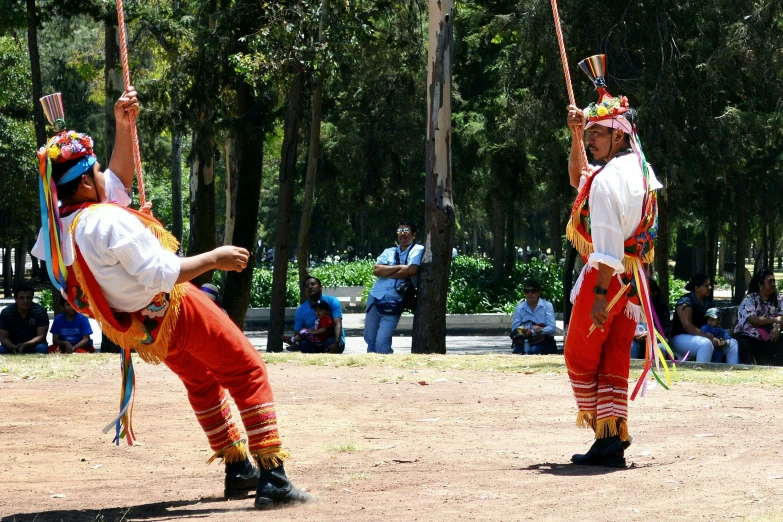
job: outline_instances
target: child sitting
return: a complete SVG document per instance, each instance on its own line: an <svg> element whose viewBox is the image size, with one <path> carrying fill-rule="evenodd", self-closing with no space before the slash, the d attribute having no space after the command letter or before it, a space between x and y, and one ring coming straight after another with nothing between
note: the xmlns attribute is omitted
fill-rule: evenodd
<svg viewBox="0 0 783 522"><path fill-rule="evenodd" d="M63 300L63 304L64 312L55 317L50 331L53 335L53 343L49 348L49 353L94 353L95 349L90 336L93 332L87 317L75 311L75 310L68 301Z"/></svg>
<svg viewBox="0 0 783 522"><path fill-rule="evenodd" d="M701 327L701 332L710 334L718 340L718 345L714 351L711 362L724 362L724 356L730 347L728 342L731 338L728 332L719 326L720 322L721 312L716 308L710 308L704 313L707 323Z"/></svg>
<svg viewBox="0 0 783 522"><path fill-rule="evenodd" d="M292 345L286 349L290 351L298 351L300 350L304 353L324 353L329 339L333 341L335 333L333 321L331 317L331 310L329 305L326 301L320 300L312 305L316 315L316 320L312 329L304 328L293 336L283 336L284 341Z"/></svg>

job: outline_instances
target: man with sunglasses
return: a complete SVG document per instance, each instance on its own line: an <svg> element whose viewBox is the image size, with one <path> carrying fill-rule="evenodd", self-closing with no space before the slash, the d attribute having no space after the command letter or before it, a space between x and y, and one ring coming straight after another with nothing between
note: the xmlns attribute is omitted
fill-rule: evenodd
<svg viewBox="0 0 783 522"><path fill-rule="evenodd" d="M527 280L524 285L525 300L520 302L515 309L512 318L511 334L514 346L513 353L518 354L538 355L555 354L557 350L554 335L556 330L555 314L553 304L541 297L541 287L537 280ZM529 348L522 348L527 340Z"/></svg>
<svg viewBox="0 0 783 522"><path fill-rule="evenodd" d="M424 250L423 246L415 243L416 227L411 220L401 220L396 230L398 246L386 249L377 259L373 274L378 277L367 299L364 335L368 353L375 353L392 354L392 337L397 326L403 309L403 286L408 279L416 286L419 267Z"/></svg>

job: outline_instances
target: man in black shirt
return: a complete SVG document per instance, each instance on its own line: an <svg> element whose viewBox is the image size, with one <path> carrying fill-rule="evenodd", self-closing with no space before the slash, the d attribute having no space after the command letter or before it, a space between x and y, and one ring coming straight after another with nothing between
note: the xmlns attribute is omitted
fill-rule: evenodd
<svg viewBox="0 0 783 522"><path fill-rule="evenodd" d="M15 304L5 307L0 313L0 354L40 353L47 354L48 350L46 339L49 323L47 311L43 306L33 302L34 289L28 285L20 285L14 289Z"/></svg>

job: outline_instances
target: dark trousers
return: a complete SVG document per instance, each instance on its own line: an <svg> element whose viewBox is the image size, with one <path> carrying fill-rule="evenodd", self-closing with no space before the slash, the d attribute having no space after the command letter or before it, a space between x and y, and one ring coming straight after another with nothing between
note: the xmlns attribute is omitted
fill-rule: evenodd
<svg viewBox="0 0 783 522"><path fill-rule="evenodd" d="M783 338L777 342L763 341L746 335L740 334L736 336L739 346L739 356L741 364L755 364L769 366L783 366Z"/></svg>
<svg viewBox="0 0 783 522"><path fill-rule="evenodd" d="M556 342L553 336L546 335L543 342L530 346L529 351L525 352L524 349L524 340L520 337L515 339L513 345L512 344L514 354L545 355L557 353L557 347Z"/></svg>

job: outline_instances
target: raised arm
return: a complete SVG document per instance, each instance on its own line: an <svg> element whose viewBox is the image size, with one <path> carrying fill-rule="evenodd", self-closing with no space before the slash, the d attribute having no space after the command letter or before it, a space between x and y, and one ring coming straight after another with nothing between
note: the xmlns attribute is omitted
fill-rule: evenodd
<svg viewBox="0 0 783 522"><path fill-rule="evenodd" d="M572 104L567 107L568 113L567 121L572 137L572 142L568 166L569 176L569 180L572 187L578 188L581 175L588 167L584 162L582 153L583 143L580 138L584 135L585 120L583 112Z"/></svg>
<svg viewBox="0 0 783 522"><path fill-rule="evenodd" d="M114 114L116 122L116 130L114 146L111 158L109 162L109 169L120 179L127 190L131 189L134 177L133 147L131 133L131 122L137 118L139 111L139 104L136 91L133 87L129 87L114 105Z"/></svg>

